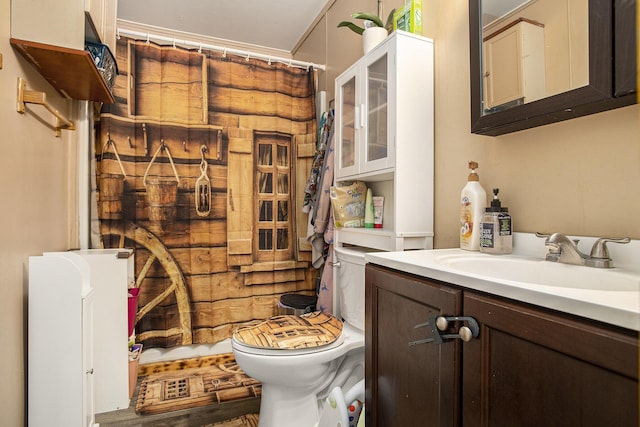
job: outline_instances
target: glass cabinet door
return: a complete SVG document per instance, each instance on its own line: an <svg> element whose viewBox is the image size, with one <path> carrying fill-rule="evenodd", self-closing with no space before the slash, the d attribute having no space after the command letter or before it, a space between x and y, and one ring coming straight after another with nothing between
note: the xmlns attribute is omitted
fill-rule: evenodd
<svg viewBox="0 0 640 427"><path fill-rule="evenodd" d="M391 65L395 56L393 47L379 46L336 79L336 102L338 114L336 126L336 177L347 178L363 173L370 174L378 172L387 173L394 165L394 128L391 118L393 114L393 104L389 100L393 100L393 86L394 71Z"/></svg>
<svg viewBox="0 0 640 427"><path fill-rule="evenodd" d="M388 142L387 115L388 111L387 106L388 96L387 92L388 84L387 61L387 54L381 57L367 67L367 124L366 161L367 163L386 158L388 153L387 140Z"/></svg>
<svg viewBox="0 0 640 427"><path fill-rule="evenodd" d="M340 116L338 119L339 123L339 131L337 145L337 170L339 175L346 176L357 173L357 149L358 145L357 141L360 129L359 117L361 108L356 98L357 84L356 74L354 73L340 84L339 89L338 97Z"/></svg>

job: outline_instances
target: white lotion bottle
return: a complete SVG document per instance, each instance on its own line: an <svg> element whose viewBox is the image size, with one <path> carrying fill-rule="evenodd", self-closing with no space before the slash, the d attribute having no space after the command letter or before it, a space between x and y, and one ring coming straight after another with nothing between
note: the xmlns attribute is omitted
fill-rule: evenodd
<svg viewBox="0 0 640 427"><path fill-rule="evenodd" d="M487 204L486 192L479 182L479 177L475 170L478 168L478 163L470 160L469 165L471 172L468 177L468 182L462 190L460 200L460 248L465 250L480 251L480 223Z"/></svg>
<svg viewBox="0 0 640 427"><path fill-rule="evenodd" d="M374 213L373 202L372 189L368 187L365 200L365 205L364 228L374 228Z"/></svg>

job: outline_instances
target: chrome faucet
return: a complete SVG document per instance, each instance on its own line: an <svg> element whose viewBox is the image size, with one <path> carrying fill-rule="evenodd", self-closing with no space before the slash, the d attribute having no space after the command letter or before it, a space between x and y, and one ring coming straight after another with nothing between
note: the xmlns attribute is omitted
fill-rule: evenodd
<svg viewBox="0 0 640 427"><path fill-rule="evenodd" d="M536 237L545 238L545 245L548 249L546 256L547 261L601 268L611 268L614 266L607 247L606 243L610 242L615 243L630 243L630 237L620 238L600 238L596 240L592 247L590 255L583 254L577 247L579 240L573 240L560 233L546 234L536 233Z"/></svg>

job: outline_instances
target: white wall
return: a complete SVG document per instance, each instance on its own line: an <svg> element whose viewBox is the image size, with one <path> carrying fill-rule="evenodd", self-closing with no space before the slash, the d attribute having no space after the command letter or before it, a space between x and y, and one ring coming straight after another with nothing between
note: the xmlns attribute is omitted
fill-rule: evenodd
<svg viewBox="0 0 640 427"><path fill-rule="evenodd" d="M466 181L468 160L479 161L480 181L489 194L494 187L499 187L502 204L510 208L516 232L560 232L576 235L640 238L640 198L636 195L640 180L639 109L636 105L498 137L477 136L470 133L470 110L468 0L423 0L423 34L435 40L435 248L457 247L458 238L459 194ZM376 12L377 0L337 1L295 54L295 58L327 64L327 71L320 74L319 87L326 88L328 100L334 97L333 81L341 72L362 55L360 37L344 28L336 28L338 21L349 19L351 12L362 11ZM401 5L403 0L386 0L385 10Z"/></svg>
<svg viewBox="0 0 640 427"><path fill-rule="evenodd" d="M0 222L3 226L0 237L0 322L2 329L0 344L0 403L1 425L14 427L24 425L24 386L26 359L26 304L28 257L47 251L58 251L77 246L76 146L74 132L62 131L62 138L56 138L54 131L39 120L32 112L52 124L52 116L40 106L28 106L29 113L22 115L16 112L17 77L25 78L29 89L46 91L47 99L66 116L74 117L75 103L62 99L53 89L10 45L10 0L0 1L0 52L3 64L0 75Z"/></svg>

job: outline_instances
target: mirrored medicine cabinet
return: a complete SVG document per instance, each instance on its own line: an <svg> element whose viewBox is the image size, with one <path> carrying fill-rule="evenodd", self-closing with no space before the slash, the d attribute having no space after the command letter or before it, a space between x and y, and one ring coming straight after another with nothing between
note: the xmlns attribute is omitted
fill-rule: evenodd
<svg viewBox="0 0 640 427"><path fill-rule="evenodd" d="M636 31L635 14L636 0L469 0L471 97L471 133L496 136L628 105L636 103Z"/></svg>

